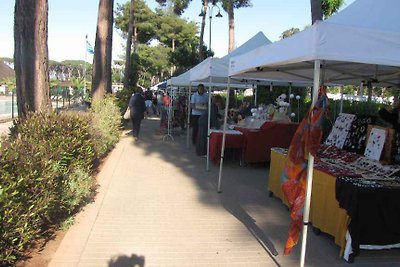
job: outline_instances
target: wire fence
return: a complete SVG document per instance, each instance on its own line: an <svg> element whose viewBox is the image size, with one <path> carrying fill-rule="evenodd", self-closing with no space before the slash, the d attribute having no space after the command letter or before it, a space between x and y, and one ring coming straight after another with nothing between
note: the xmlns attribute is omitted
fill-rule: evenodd
<svg viewBox="0 0 400 267"><path fill-rule="evenodd" d="M50 96L52 108L58 112L63 109L74 107L78 105L82 105L84 102L83 89L72 89L67 87L65 88L58 87L50 90ZM0 121L3 120L13 119L18 117L17 102L17 97L15 92L11 92L11 95L0 96Z"/></svg>

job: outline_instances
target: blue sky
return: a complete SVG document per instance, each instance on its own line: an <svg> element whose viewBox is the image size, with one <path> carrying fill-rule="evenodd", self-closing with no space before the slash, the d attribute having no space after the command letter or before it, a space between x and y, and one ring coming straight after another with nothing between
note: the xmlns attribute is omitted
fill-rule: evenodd
<svg viewBox="0 0 400 267"><path fill-rule="evenodd" d="M60 61L68 59L85 59L85 35L88 34L90 43L94 45L97 18L98 0L71 0L67 1L55 0L49 0L49 33L48 42L50 59ZM304 26L311 24L310 0L252 0L253 7L235 10L235 42L238 47L261 30L272 41L277 41L282 32L292 27L304 28ZM13 57L13 25L15 0L0 0L0 57ZM221 57L228 53L228 21L227 14L222 11L223 18L212 18L212 49L216 52L216 56ZM202 18L198 16L201 6L201 0L193 0L189 8L182 16L199 24ZM123 53L123 40L115 29L113 39L113 58L115 59ZM208 27L209 22L207 18L204 41L208 45L209 28ZM146 0L147 4L154 9L157 5L155 0ZM355 0L345 0L345 6L351 4ZM127 0L115 0L115 3L125 3ZM213 15L217 13L216 8ZM92 61L89 56L88 61Z"/></svg>

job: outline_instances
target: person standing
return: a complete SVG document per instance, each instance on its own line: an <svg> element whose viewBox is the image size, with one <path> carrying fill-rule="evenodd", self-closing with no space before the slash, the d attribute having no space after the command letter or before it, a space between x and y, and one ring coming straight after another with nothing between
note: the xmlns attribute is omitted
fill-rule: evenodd
<svg viewBox="0 0 400 267"><path fill-rule="evenodd" d="M133 136L135 139L135 141L137 141L139 137L140 127L141 121L143 120L146 109L145 105L145 101L142 95L142 91L139 87L136 92L136 93L132 94L132 95L129 101L130 115L132 123L132 132Z"/></svg>
<svg viewBox="0 0 400 267"><path fill-rule="evenodd" d="M201 115L207 111L208 103L208 95L209 94L205 93L205 89L203 84L199 84L198 87L198 91L192 96L191 101L192 114L191 115L191 125L193 129L192 136L192 144L196 144L198 132L198 121Z"/></svg>
<svg viewBox="0 0 400 267"><path fill-rule="evenodd" d="M198 118L198 134L196 144L196 151L197 155L202 156L207 154L207 147L208 125L208 109ZM223 105L223 101L221 96L217 95L213 97L210 110L210 129L219 129L221 124L220 121L221 116L219 115L219 111Z"/></svg>

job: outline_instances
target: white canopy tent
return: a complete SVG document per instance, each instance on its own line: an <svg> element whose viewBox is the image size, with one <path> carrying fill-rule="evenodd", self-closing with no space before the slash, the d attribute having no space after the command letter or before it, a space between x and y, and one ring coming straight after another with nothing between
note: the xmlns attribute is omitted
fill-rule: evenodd
<svg viewBox="0 0 400 267"><path fill-rule="evenodd" d="M255 35L239 47L237 48L229 54L219 59L210 57L206 59L202 62L190 70L190 81L195 82L208 83L209 89L209 93L208 106L211 107L211 88L213 83L221 83L226 84L230 83L228 76L229 62L231 57L243 54L263 45L271 44L271 41L260 31ZM209 161L210 139L210 112L208 116L207 150L206 169L208 172L209 168ZM248 81L239 81L239 80L234 83L244 84L248 84ZM231 84L230 87L234 87Z"/></svg>
<svg viewBox="0 0 400 267"><path fill-rule="evenodd" d="M229 70L229 62L230 58L244 54L257 48L266 45L271 44L271 41L261 32L259 32L251 38L242 45L230 53L219 59L210 57L206 59L190 70L190 82L200 82L204 83L208 82L219 83L228 83Z"/></svg>
<svg viewBox="0 0 400 267"><path fill-rule="evenodd" d="M317 23L307 29L288 38L267 46L260 47L248 53L230 59L229 75L233 77L240 77L274 79L294 81L314 81L312 106L316 103L320 82L324 83L359 84L363 81L373 83L382 86L391 86L400 87L400 21L397 17L400 6L400 0L357 0L344 10L325 21ZM312 183L312 174L314 158L309 154L307 178L307 185L300 265L304 267L305 250Z"/></svg>
<svg viewBox="0 0 400 267"><path fill-rule="evenodd" d="M379 86L399 86L400 82L400 41L400 22L397 18L397 10L400 6L400 1L390 0L375 1L371 0L357 0L343 11L322 22L317 23L301 32L275 43L257 48L250 52L231 59L229 73L232 78L244 76L248 78L259 79L271 79L297 81L313 81L314 70L313 65L315 60L321 60L321 65L324 83L349 84L359 85L362 81L367 82L369 81Z"/></svg>

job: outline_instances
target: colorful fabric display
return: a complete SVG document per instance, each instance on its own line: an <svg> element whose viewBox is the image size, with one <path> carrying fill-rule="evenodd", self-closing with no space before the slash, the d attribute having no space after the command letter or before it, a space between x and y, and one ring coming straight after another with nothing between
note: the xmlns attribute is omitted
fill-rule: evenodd
<svg viewBox="0 0 400 267"><path fill-rule="evenodd" d="M309 154L315 156L320 145L322 134L321 120L326 108L327 99L325 90L321 89L318 100L314 108L309 110L307 114L303 119L296 131L289 148L288 157L283 170L282 177L282 190L290 206L290 213L292 221L290 227L287 241L285 246L284 253L286 256L290 253L293 247L297 244L302 227L303 214L305 198L307 178L307 172L308 158Z"/></svg>

